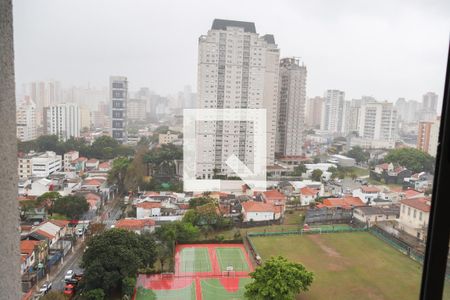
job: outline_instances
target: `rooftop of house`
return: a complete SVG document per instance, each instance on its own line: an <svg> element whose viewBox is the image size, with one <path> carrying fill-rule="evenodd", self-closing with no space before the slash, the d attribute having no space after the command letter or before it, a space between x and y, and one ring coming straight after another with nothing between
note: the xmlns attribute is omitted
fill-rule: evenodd
<svg viewBox="0 0 450 300"><path fill-rule="evenodd" d="M125 218L127 219L122 219L118 220L115 226L117 228L119 228L131 230L137 230L142 229L147 226L155 226L155 221L151 219L145 219Z"/></svg>
<svg viewBox="0 0 450 300"><path fill-rule="evenodd" d="M366 206L355 208L360 211L365 215L367 216L374 215L383 215L381 214L388 215L398 215L400 211L400 209L399 205L384 205L380 206Z"/></svg>
<svg viewBox="0 0 450 300"><path fill-rule="evenodd" d="M361 189L362 192L365 193L376 193L380 192L380 189L374 186L362 186Z"/></svg>
<svg viewBox="0 0 450 300"><path fill-rule="evenodd" d="M87 178L89 179L85 179L82 183L82 185L99 186L103 184L106 180L107 179L95 178Z"/></svg>
<svg viewBox="0 0 450 300"><path fill-rule="evenodd" d="M86 161L88 162L85 162L90 164L93 163L98 163L99 161L99 160L95 158L92 158Z"/></svg>
<svg viewBox="0 0 450 300"><path fill-rule="evenodd" d="M430 212L430 207L431 199L426 197L422 197L424 198L408 199L401 200L401 203L407 206L412 207L416 209L420 210L424 212Z"/></svg>
<svg viewBox="0 0 450 300"><path fill-rule="evenodd" d="M285 200L286 198L286 196L282 193L277 190L268 190L264 192L262 192L264 199L269 200L267 201L274 200Z"/></svg>
<svg viewBox="0 0 450 300"><path fill-rule="evenodd" d="M39 245L40 241L30 240L21 240L20 243L20 250L22 254L25 254L30 255L34 250L37 245Z"/></svg>
<svg viewBox="0 0 450 300"><path fill-rule="evenodd" d="M275 212L275 208L274 205L271 204L254 201L247 201L242 203L242 208L243 208L245 212Z"/></svg>
<svg viewBox="0 0 450 300"><path fill-rule="evenodd" d="M330 207L353 208L352 207L366 206L365 205L361 200L361 199L357 197L347 196L349 197L337 198L328 198L323 200L323 206Z"/></svg>
<svg viewBox="0 0 450 300"><path fill-rule="evenodd" d="M417 191L413 189L409 189L403 192L403 193L406 199L410 198L423 194L422 192Z"/></svg>
<svg viewBox="0 0 450 300"><path fill-rule="evenodd" d="M161 202L155 202L146 201L139 203L135 205L136 207L146 209L161 208Z"/></svg>
<svg viewBox="0 0 450 300"><path fill-rule="evenodd" d="M304 187L300 189L300 194L306 196L316 196L318 192L317 190L307 187Z"/></svg>

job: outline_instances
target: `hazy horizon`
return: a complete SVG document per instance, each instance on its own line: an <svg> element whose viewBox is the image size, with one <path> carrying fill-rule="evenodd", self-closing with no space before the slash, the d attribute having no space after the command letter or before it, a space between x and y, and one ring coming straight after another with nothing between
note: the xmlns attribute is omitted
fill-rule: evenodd
<svg viewBox="0 0 450 300"><path fill-rule="evenodd" d="M283 57L290 56L299 56L308 68L307 97L322 96L326 89L338 89L346 92L346 99L357 99L363 95L372 96L379 100L395 101L399 97L420 101L423 94L431 90L442 97L449 37L450 19L450 3L446 1L430 1L423 3L416 1L380 1L375 5L368 5L359 1L284 1L280 2L256 1L229 1L225 2L177 1L151 2L134 0L128 1L71 1L43 0L33 1L15 0L14 5L16 84L19 90L22 84L30 81L54 79L62 82L63 86L90 84L97 87L107 86L110 75L124 75L128 77L132 91L145 86L162 95L175 94L188 84L196 92L198 37L210 29L213 19L218 18L254 22L259 34L273 34Z"/></svg>

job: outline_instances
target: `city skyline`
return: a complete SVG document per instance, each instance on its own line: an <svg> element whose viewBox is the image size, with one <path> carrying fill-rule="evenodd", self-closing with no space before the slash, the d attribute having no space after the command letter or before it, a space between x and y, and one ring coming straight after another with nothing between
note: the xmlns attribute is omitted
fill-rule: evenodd
<svg viewBox="0 0 450 300"><path fill-rule="evenodd" d="M60 3L42 0L38 5L17 1L15 7L17 83L56 78L64 83L106 86L109 75L124 74L130 78L130 90L136 90L143 85L160 94L174 94L187 84L195 87L198 38L214 18L223 18L257 23L257 31L273 33L281 51L281 57L300 56L310 71L307 97L321 96L326 89L337 89L345 91L349 99L370 95L380 100L394 101L401 97L419 100L424 93L432 91L442 96L447 36L449 20L445 1L437 1L429 5L415 3L397 13L403 6L401 1L389 5L385 2L370 10L352 1L337 5L328 1L320 1L323 9L316 10L318 4L282 2L268 11L265 3L240 3L242 10L235 10L236 6L220 4L213 8L206 8L194 16L186 13L186 5L195 6L195 4L174 3L150 5L136 1L136 5L123 9L125 4L118 2L108 3L108 11L104 2L89 3L90 11L84 10L87 2ZM123 42L113 48L115 36L112 32L120 34ZM119 12L127 22L112 22ZM247 18L250 7L256 7L251 19ZM163 23L165 31L150 30ZM157 14L168 7L172 9L165 14ZM104 10L101 22L95 17ZM33 26L28 25L30 19L34 19ZM185 24L180 31L179 23ZM47 18L37 18L38 14Z"/></svg>

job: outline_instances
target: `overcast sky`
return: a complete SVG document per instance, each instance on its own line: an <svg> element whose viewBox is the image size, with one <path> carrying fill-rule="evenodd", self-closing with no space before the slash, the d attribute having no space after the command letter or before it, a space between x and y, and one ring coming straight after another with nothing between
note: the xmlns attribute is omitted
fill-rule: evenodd
<svg viewBox="0 0 450 300"><path fill-rule="evenodd" d="M84 85L107 86L109 75L127 75L133 90L145 85L160 94L174 94L188 84L196 90L197 62L197 41L199 36L208 32L214 18L220 18L255 22L258 34L270 33L274 35L282 56L299 56L308 68L307 96L323 95L325 89L339 89L345 91L347 99L358 98L362 95L371 95L380 100L394 101L399 97L420 100L425 91L433 91L442 96L450 27L450 1L380 0L376 1L350 0L255 1L233 0L222 1L154 0L104 0L14 0L15 55L17 85L34 80L58 79L65 85Z"/></svg>

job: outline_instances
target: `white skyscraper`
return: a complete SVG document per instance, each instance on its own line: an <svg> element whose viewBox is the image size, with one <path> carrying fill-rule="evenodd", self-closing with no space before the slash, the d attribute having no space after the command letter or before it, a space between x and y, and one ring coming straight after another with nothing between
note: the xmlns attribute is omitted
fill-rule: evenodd
<svg viewBox="0 0 450 300"><path fill-rule="evenodd" d="M345 134L345 124L344 120L345 106L345 94L343 91L335 90L327 90L324 96L324 100L322 110L322 116L321 125L320 129L332 133L341 134Z"/></svg>
<svg viewBox="0 0 450 300"><path fill-rule="evenodd" d="M386 102L374 102L361 105L358 126L359 137L366 139L384 141L394 141L397 136L397 112L392 103Z"/></svg>
<svg viewBox="0 0 450 300"><path fill-rule="evenodd" d="M303 132L305 128L305 113L306 91L306 79L307 71L305 65L299 65L299 60L295 58L283 58L280 63L279 95L278 104L277 134L276 145L276 152L284 156L299 156L303 154L302 150L304 138Z"/></svg>
<svg viewBox="0 0 450 300"><path fill-rule="evenodd" d="M45 122L43 118L43 114L44 108L63 102L62 95L62 91L60 82L51 80L49 81L37 81L29 83L24 86L25 90L24 91L25 95L31 96L36 105L36 117L37 125L40 126Z"/></svg>
<svg viewBox="0 0 450 300"><path fill-rule="evenodd" d="M37 138L37 134L36 111L36 105L29 96L25 96L25 97L18 107L16 112L17 130L17 138L22 141L28 141L33 140Z"/></svg>
<svg viewBox="0 0 450 300"><path fill-rule="evenodd" d="M71 137L80 137L81 122L80 109L78 105L73 103L64 103L55 105L45 108L44 113L44 118L45 124L44 129L46 134L57 135L59 139L65 141Z"/></svg>
<svg viewBox="0 0 450 300"><path fill-rule="evenodd" d="M127 142L126 124L127 126L127 111L128 89L128 84L127 77L119 76L110 76L110 95L111 103L110 107L111 111L110 118L111 116L111 136L120 143Z"/></svg>
<svg viewBox="0 0 450 300"><path fill-rule="evenodd" d="M255 109L262 108L266 109L267 137L267 165L274 164L279 67L279 50L272 35L259 36L256 31L254 23L216 19L208 33L199 37L198 70L198 96L197 107L215 109ZM202 178L211 178L214 174L235 175L233 171L224 163L231 154L235 155L252 170L253 154L252 124L248 122L230 121L217 121L215 122L200 122L197 131L197 147L196 176Z"/></svg>

